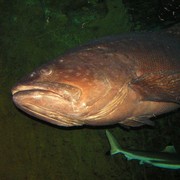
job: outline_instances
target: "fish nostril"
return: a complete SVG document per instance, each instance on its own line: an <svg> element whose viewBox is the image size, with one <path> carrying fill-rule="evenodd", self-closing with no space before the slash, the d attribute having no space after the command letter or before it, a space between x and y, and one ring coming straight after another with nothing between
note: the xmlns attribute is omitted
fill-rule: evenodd
<svg viewBox="0 0 180 180"><path fill-rule="evenodd" d="M31 79L32 78L36 75L36 72L32 72L30 75Z"/></svg>

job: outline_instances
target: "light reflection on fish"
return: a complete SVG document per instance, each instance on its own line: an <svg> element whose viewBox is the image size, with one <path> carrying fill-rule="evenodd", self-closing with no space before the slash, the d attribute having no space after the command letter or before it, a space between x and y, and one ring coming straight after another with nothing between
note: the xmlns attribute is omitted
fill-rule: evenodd
<svg viewBox="0 0 180 180"><path fill-rule="evenodd" d="M95 125L106 125L118 123L129 126L140 126L146 124L152 124L149 118L171 111L180 107L180 47L179 38L169 35L154 33L131 33L115 37L109 37L101 39L72 50L61 56L55 60L39 68L23 79L12 88L13 100L17 107L29 114L38 118L57 125L64 126Z"/></svg>

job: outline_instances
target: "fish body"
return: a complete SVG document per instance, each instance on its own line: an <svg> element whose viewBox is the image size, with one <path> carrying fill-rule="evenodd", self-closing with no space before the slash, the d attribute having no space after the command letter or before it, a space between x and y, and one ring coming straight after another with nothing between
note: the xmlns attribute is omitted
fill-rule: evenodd
<svg viewBox="0 0 180 180"><path fill-rule="evenodd" d="M106 135L110 144L111 148L111 155L119 154L123 154L128 160L137 160L141 163L139 164L149 164L153 166L162 168L171 169L180 169L180 156L175 152L174 147L175 146L167 146L164 151L160 152L141 151L139 150L129 150L121 148L120 146L112 134L107 130L106 131Z"/></svg>
<svg viewBox="0 0 180 180"><path fill-rule="evenodd" d="M94 41L90 43L71 50L54 60L40 67L24 78L12 88L13 100L17 107L29 114L38 118L57 125L64 126L95 125L106 125L118 123L129 126L140 126L146 124L154 124L148 119L163 113L171 111L180 107L180 55L179 51L180 47L179 39L169 35L153 33L132 33L114 37L109 37Z"/></svg>

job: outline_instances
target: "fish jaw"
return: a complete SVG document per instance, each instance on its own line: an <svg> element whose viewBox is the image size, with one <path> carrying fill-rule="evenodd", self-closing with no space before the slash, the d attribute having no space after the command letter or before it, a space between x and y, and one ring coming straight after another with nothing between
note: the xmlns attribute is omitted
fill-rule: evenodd
<svg viewBox="0 0 180 180"><path fill-rule="evenodd" d="M13 97L13 101L18 108L30 115L54 124L61 126L73 126L80 125L83 123L82 122L79 117L80 117L79 113L76 112L74 108L76 103L79 98L81 94L81 92L78 88L69 86L64 84L54 84L50 86L49 84L41 83L35 83L37 84L29 85L22 85L16 85L12 90ZM66 112L70 112L69 114ZM55 87L52 86L57 86ZM49 88L46 87L51 87Z"/></svg>

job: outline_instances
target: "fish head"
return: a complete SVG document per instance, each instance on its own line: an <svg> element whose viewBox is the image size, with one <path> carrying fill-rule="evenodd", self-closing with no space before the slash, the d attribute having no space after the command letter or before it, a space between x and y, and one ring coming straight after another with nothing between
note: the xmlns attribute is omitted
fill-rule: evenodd
<svg viewBox="0 0 180 180"><path fill-rule="evenodd" d="M12 88L13 100L16 106L27 113L38 118L57 125L64 126L72 126L81 125L85 123L83 120L91 116L93 117L107 102L109 100L102 97L109 91L109 85L104 75L92 65L84 63L73 58L70 53L69 57L64 56L53 61L48 64L42 66L24 78L20 81Z"/></svg>

